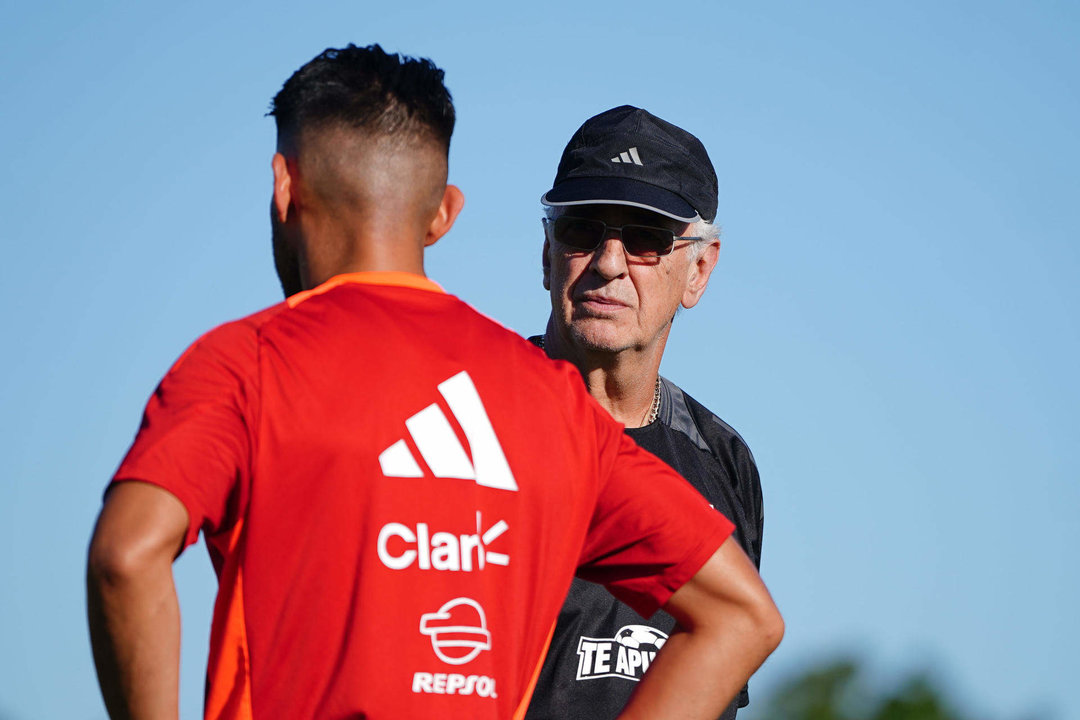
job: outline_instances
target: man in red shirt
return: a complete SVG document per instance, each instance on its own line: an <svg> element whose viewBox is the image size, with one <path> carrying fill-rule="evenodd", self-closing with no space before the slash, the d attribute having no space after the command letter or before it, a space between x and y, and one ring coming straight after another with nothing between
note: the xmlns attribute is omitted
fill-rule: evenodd
<svg viewBox="0 0 1080 720"><path fill-rule="evenodd" d="M91 543L88 570L88 607L95 660L106 704L112 717L176 717L180 619L170 564L202 531L220 581L211 636L205 716L209 718L332 718L359 717L520 718L524 713L559 607L574 574L603 584L646 617L662 606L682 624L660 653L608 658L611 663L650 663L652 668L625 717L713 717L779 642L783 624L756 571L730 536L732 526L669 468L635 445L585 391L578 374L444 292L423 274L423 250L448 232L463 204L461 191L445 182L454 106L432 63L351 46L323 53L291 76L273 102L279 148L273 159L274 256L287 301L204 334L169 370L147 405L140 432L112 481Z"/></svg>

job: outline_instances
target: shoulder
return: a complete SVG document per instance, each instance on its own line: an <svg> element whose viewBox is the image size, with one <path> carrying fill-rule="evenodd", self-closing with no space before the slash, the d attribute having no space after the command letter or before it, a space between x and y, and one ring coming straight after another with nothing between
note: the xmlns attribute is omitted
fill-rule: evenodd
<svg viewBox="0 0 1080 720"><path fill-rule="evenodd" d="M223 323L208 331L195 340L180 356L168 371L167 375L190 372L204 366L219 366L237 369L256 361L259 335L263 327L289 308L282 302L242 318Z"/></svg>
<svg viewBox="0 0 1080 720"><path fill-rule="evenodd" d="M561 406L572 398L580 402L591 400L585 388L579 371L568 361L552 359L535 343L464 302L456 298L463 310L470 315L475 341L483 343L484 353L490 361L498 364L501 374L506 374L508 369L512 369L515 382L531 395L540 396L550 396Z"/></svg>
<svg viewBox="0 0 1080 720"><path fill-rule="evenodd" d="M715 477L721 478L720 487L724 505L716 504L723 512L728 512L738 528L739 541L756 565L760 560L763 523L763 498L760 477L755 460L747 444L737 431L711 411L665 378L662 384L662 403L668 399L668 413L662 412L661 420L670 427L671 431L680 433L698 447Z"/></svg>
<svg viewBox="0 0 1080 720"><path fill-rule="evenodd" d="M684 434L693 444L715 456L723 454L745 455L750 463L754 462L752 454L746 442L735 429L668 379L661 377L661 404L660 421L675 431Z"/></svg>

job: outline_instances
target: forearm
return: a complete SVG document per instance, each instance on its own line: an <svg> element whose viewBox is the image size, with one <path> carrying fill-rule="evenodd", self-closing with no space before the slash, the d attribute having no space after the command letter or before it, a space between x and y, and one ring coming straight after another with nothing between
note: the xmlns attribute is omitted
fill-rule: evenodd
<svg viewBox="0 0 1080 720"><path fill-rule="evenodd" d="M714 720L739 692L749 678L773 649L755 624L746 621L741 628L729 627L722 633L705 631L689 632L677 627L653 662L621 715L621 720L673 718L700 718Z"/></svg>
<svg viewBox="0 0 1080 720"><path fill-rule="evenodd" d="M113 572L92 562L88 571L88 610L91 639L100 687L111 718L176 718L178 714L178 692L180 625L179 608L170 564L148 569L135 575Z"/></svg>
<svg viewBox="0 0 1080 720"><path fill-rule="evenodd" d="M665 608L680 624L653 661L622 715L622 719L697 718L715 720L779 643L784 631L783 620L751 562L735 541L728 539L691 579L672 595Z"/></svg>

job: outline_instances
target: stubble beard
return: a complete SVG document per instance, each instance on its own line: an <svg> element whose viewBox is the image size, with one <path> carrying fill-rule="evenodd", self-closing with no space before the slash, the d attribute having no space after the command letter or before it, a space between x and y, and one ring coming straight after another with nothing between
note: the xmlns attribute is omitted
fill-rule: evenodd
<svg viewBox="0 0 1080 720"><path fill-rule="evenodd" d="M592 318L570 322L567 334L576 351L587 354L601 354L614 355L636 346L624 333L619 333L617 328L611 327L609 322Z"/></svg>

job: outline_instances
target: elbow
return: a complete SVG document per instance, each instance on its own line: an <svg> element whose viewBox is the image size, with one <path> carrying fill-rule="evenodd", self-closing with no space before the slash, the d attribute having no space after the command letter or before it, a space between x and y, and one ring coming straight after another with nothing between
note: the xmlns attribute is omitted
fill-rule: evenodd
<svg viewBox="0 0 1080 720"><path fill-rule="evenodd" d="M771 654L779 645L784 635L785 625L783 618L778 608L767 590L762 586L761 591L747 609L763 660Z"/></svg>
<svg viewBox="0 0 1080 720"><path fill-rule="evenodd" d="M90 544L87 562L87 583L104 590L128 586L146 578L158 569L171 566L172 556L159 547L152 537L130 533L114 532L99 525Z"/></svg>
<svg viewBox="0 0 1080 720"><path fill-rule="evenodd" d="M785 623L776 605L770 600L768 604L768 608L759 622L761 635L766 655L771 654L779 645L783 638L785 631Z"/></svg>
<svg viewBox="0 0 1080 720"><path fill-rule="evenodd" d="M87 561L87 581L102 587L113 587L143 580L150 573L169 568L182 547L187 527L188 515L182 504L176 498L153 486L135 482L120 484L110 491L91 538Z"/></svg>
<svg viewBox="0 0 1080 720"><path fill-rule="evenodd" d="M131 544L108 541L96 536L91 542L87 563L87 580L89 584L101 587L114 587L119 586L139 577L145 569L144 565L145 561Z"/></svg>

